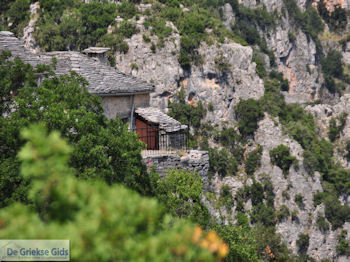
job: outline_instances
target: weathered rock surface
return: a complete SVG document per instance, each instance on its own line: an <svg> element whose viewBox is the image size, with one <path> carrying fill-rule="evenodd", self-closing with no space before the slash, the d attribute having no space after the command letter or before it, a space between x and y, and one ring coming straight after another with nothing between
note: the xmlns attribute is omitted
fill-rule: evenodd
<svg viewBox="0 0 350 262"><path fill-rule="evenodd" d="M200 47L199 52L203 59L203 64L199 66L193 66L192 72L184 71L178 63L178 57L180 46L180 37L177 33L173 33L165 43L165 46L154 53L150 50L150 45L143 42L142 36L143 32L142 23L138 23L141 29L140 33L133 36L127 41L129 45L129 52L124 55L118 55L116 58L116 67L123 72L130 73L135 76L154 83L156 87L156 92L152 95L151 104L166 110L168 103L168 99L173 97L183 87L189 101L193 103L197 101L202 101L206 104L212 104L214 108L213 112L208 112L206 119L218 123L225 121L229 121L233 119L233 108L238 102L240 98L244 99L253 98L257 99L264 94L263 82L257 75L255 71L255 65L252 61L253 52L251 47L245 47L232 42L226 42L222 44L217 43L210 46L204 43ZM218 61L224 63L228 66L229 70L221 72L217 65ZM139 69L132 69L131 64L136 63ZM156 41L156 36L152 40Z"/></svg>
<svg viewBox="0 0 350 262"><path fill-rule="evenodd" d="M316 62L316 44L310 39L299 29L295 32L295 40L291 41L289 34L291 28L287 19L283 19L282 23L278 25L275 31L270 33L270 37L266 38L268 45L275 53L277 65L279 70L289 82L289 91L285 93L286 101L292 103L301 103L310 102L319 99L319 92L323 83L323 79L319 72L318 64Z"/></svg>
<svg viewBox="0 0 350 262"><path fill-rule="evenodd" d="M39 16L38 12L40 8L40 4L39 2L35 2L30 5L30 20L27 26L24 28L23 33L24 46L32 52L35 53L39 53L40 51L39 46L37 45L33 35L35 28L35 24L39 17Z"/></svg>
<svg viewBox="0 0 350 262"><path fill-rule="evenodd" d="M347 154L345 147L346 146L346 142L350 140L350 94L344 94L339 100L339 102L333 105L325 104L319 104L312 106L307 106L306 109L313 115L319 129L319 133L325 138L328 139L329 127L330 119L339 117L343 113L347 114L347 115L344 127L340 132L339 137L335 143L336 148L335 151L335 155L344 168L350 168L350 159L346 156Z"/></svg>

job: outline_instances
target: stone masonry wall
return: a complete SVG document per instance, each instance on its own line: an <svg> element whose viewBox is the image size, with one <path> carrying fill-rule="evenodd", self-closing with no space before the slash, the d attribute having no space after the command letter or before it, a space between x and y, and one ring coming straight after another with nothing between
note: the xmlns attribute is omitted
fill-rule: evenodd
<svg viewBox="0 0 350 262"><path fill-rule="evenodd" d="M143 162L147 165L148 171L153 167L155 167L156 172L160 174L162 177L166 176L166 171L169 169L182 169L193 172L197 172L204 180L207 180L209 169L209 152L205 151L190 150L183 153L167 153L162 154L161 151L158 153L147 154L145 151L143 154Z"/></svg>

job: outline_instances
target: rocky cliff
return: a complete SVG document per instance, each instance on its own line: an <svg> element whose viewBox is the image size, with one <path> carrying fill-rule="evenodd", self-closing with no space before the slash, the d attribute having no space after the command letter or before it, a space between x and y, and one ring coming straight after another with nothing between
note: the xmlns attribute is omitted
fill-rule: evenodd
<svg viewBox="0 0 350 262"><path fill-rule="evenodd" d="M115 52L116 69L155 84L156 90L151 99L151 105L168 112L168 102L173 101L180 90L184 90L187 103L195 106L200 100L208 109L206 116L202 119L202 123L209 122L223 126L237 127L237 120L234 109L241 99L246 100L250 98L257 100L265 94L264 81L257 73L257 65L253 58L259 48L257 45L242 45L226 38L222 41L202 42L197 50L203 62L185 69L178 62L181 45L181 35L175 25L168 21L167 26L172 28L172 32L159 47L155 48L151 45L159 40L157 36L150 33L152 29L144 25L146 17L142 15L136 19L130 19L139 31L126 41L130 49L125 53ZM274 198L273 205L276 211L286 206L293 213L279 220L276 224L277 231L295 253L299 252L296 243L301 233L309 236L307 254L318 262L325 258L331 261L349 261L349 257L337 254L338 236L343 229L350 231L350 223L346 222L343 226L334 230L330 229L321 231L317 224L318 218L325 217L325 204L314 205L314 194L324 191L322 174L315 172L313 176L309 175L304 165L304 149L285 129L278 118L266 113L264 118L259 121L257 130L244 149L246 153L255 149L258 144L262 146L261 164L252 177L247 175L242 164L235 176L220 177L217 173L210 179L206 189L219 197L223 185L227 185L233 198L244 186L251 186L255 180L262 183L266 178L272 182ZM320 61L320 56L325 55L331 49L342 51L344 64L350 64L350 45L342 49L340 44L331 37L336 36L338 40L345 38L344 32L331 33L327 25L319 42L311 37L302 27L297 26L285 6L285 1L275 0L240 0L240 4L253 9L266 7L267 11L276 14L276 27L268 29L257 27L260 37L266 41L267 48L272 51L276 59L276 64L271 66L268 55L262 54L267 71L278 70L288 81L289 89L282 92L286 102L304 104L319 101L316 105L307 105L306 110L311 113L316 121L318 135L328 140L329 125L332 118L336 118L344 112L350 114L349 104L350 100L349 95L334 95L325 88L325 80ZM286 175L278 166L272 164L270 150L282 144L288 146L290 152L296 159L296 164L291 167ZM346 121L334 146L334 155L343 168L350 168L350 161L346 155L345 144L350 138L350 118L346 116ZM212 215L223 220L230 218L235 220L236 204L230 212L224 207L215 208L215 204L204 198ZM227 3L223 8L223 22L227 29L232 29L237 21L235 10ZM35 48L31 35L35 21L37 5L31 5L32 18L25 30L24 37L29 48ZM350 1L326 1L326 8L331 12L338 3L342 8L350 9ZM312 1L298 0L296 5L304 12ZM252 209L252 200L248 198L244 202L244 208L248 214ZM349 196L345 194L340 200L342 204L349 205ZM141 13L153 7L149 4L145 5L138 6ZM302 205L297 203L297 196L302 196ZM221 148L217 141L209 141L216 147ZM122 23L125 19L117 17L117 24ZM151 41L145 41L145 35L149 37ZM350 233L345 240L350 241ZM314 6L320 1L315 1Z"/></svg>

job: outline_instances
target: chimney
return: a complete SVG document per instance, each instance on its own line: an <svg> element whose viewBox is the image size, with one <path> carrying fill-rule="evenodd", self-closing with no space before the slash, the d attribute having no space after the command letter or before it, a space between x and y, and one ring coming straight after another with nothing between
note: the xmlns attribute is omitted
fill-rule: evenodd
<svg viewBox="0 0 350 262"><path fill-rule="evenodd" d="M89 57L93 57L97 59L103 64L108 65L108 63L106 53L110 50L111 50L110 48L98 47L90 47L84 50L83 49L83 54L84 53Z"/></svg>

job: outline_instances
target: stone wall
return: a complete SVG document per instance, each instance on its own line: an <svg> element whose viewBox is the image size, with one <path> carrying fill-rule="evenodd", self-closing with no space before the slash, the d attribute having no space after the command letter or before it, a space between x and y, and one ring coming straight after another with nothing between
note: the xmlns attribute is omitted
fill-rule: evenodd
<svg viewBox="0 0 350 262"><path fill-rule="evenodd" d="M155 167L156 172L162 176L166 176L166 171L169 169L182 169L193 172L197 172L204 180L207 180L209 169L209 153L206 151L189 150L191 151L187 151L178 153L170 153L159 151L160 152L152 151L152 155L146 151L143 152L143 161L147 166L148 171L153 167Z"/></svg>
<svg viewBox="0 0 350 262"><path fill-rule="evenodd" d="M106 117L110 119L114 119L118 116L122 118L125 118L130 117L131 112L132 108L132 95L128 95L130 96L108 96L102 97L102 104ZM143 94L139 95L135 95L135 108L142 107L148 107L150 103L150 98L149 94Z"/></svg>

